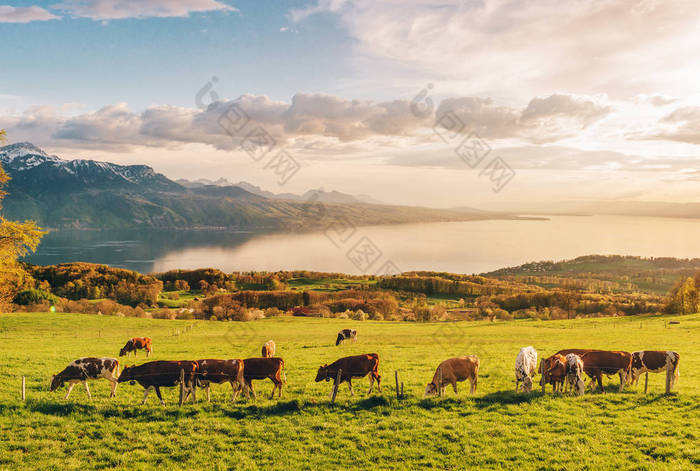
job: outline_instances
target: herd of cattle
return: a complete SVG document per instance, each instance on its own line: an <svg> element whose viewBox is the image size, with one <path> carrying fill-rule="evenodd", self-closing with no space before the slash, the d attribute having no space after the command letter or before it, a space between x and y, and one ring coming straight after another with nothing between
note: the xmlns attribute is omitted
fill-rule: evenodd
<svg viewBox="0 0 700 471"><path fill-rule="evenodd" d="M103 378L111 382L110 397L114 397L118 383L127 382L140 384L144 389L143 405L152 389L164 405L160 388L177 386L183 383L187 398L198 388L205 388L209 402L211 383L230 383L233 393L233 402L243 390L249 399L251 393L256 398L252 380L270 379L273 383L271 400L277 390L280 398L286 380L284 359L275 356L276 345L271 339L262 346L261 357L242 359L206 359L191 361L152 361L136 366L125 366L120 375L118 359L112 358L81 358L72 362L62 371L51 378L50 390L54 391L68 382L66 400L76 384L82 383L91 399L88 381ZM626 384L637 383L643 373L671 372L671 388L679 379L679 354L671 351L646 351L630 352L583 349L564 349L538 363L538 355L533 346L521 348L516 358L515 366L516 392L522 387L524 392L532 392L535 373L541 374L540 385L551 384L555 392L568 392L571 388L578 396L585 392L584 374L590 378L590 388L595 382L602 391L602 375L620 375L620 392ZM319 367L315 381L334 381L334 390L346 381L353 396L352 380L369 376L370 394L376 380L378 390L381 394L381 378L378 373L379 356L375 353L344 357ZM463 356L444 360L437 368L432 380L426 386L424 396L442 395L446 387L451 385L457 394L457 382L470 381L470 394L476 392L480 362L477 356ZM150 356L152 349L150 338L131 338L119 352L120 357L142 349ZM346 340L357 341L357 331L345 328L338 333L336 346Z"/></svg>

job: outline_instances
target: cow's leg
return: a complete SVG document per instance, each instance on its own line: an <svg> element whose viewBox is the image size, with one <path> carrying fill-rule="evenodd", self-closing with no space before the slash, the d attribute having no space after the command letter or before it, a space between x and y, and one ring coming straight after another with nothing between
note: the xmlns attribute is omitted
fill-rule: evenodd
<svg viewBox="0 0 700 471"><path fill-rule="evenodd" d="M147 349L147 354L146 352L147 358L150 357L151 351L150 349Z"/></svg>
<svg viewBox="0 0 700 471"><path fill-rule="evenodd" d="M113 372L107 371L102 371L104 372L100 375L109 381L110 381L111 385L110 398L116 396L115 392L118 384L118 379L114 376Z"/></svg>
<svg viewBox="0 0 700 471"><path fill-rule="evenodd" d="M351 379L348 379L348 383L351 396L354 396L354 391L352 386Z"/></svg>
<svg viewBox="0 0 700 471"><path fill-rule="evenodd" d="M83 381L84 386L87 393L89 399L93 399L92 398L89 388L88 383L87 381Z"/></svg>
<svg viewBox="0 0 700 471"><path fill-rule="evenodd" d="M622 393L624 389L624 387L627 381L627 377L626 372L621 370L619 373L620 379L620 385L619 392Z"/></svg>
<svg viewBox="0 0 700 471"><path fill-rule="evenodd" d="M112 381L113 380L110 380L111 384L110 398L115 397L116 397L116 390L118 383L116 380Z"/></svg>
<svg viewBox="0 0 700 471"><path fill-rule="evenodd" d="M381 379L380 375L376 374L376 378L378 391L381 395Z"/></svg>
<svg viewBox="0 0 700 471"><path fill-rule="evenodd" d="M146 387L144 391L144 396L141 404L144 405L150 392L153 387L151 386L147 387Z"/></svg>
<svg viewBox="0 0 700 471"><path fill-rule="evenodd" d="M452 381L452 386L455 393L457 396L458 391L457 388L457 384L456 380L454 381Z"/></svg>
<svg viewBox="0 0 700 471"><path fill-rule="evenodd" d="M206 387L207 402L211 402L210 399L210 384L207 384Z"/></svg>
<svg viewBox="0 0 700 471"><path fill-rule="evenodd" d="M67 393L64 399L68 399L69 396L76 383L69 383L68 390L67 388Z"/></svg>
<svg viewBox="0 0 700 471"><path fill-rule="evenodd" d="M155 390L158 397L161 403L161 405L165 406L165 403L162 397L161 392L159 386L155 386Z"/></svg>
<svg viewBox="0 0 700 471"><path fill-rule="evenodd" d="M252 380L246 380L246 382L251 393L252 393L253 398L254 402L257 398L253 385Z"/></svg>
<svg viewBox="0 0 700 471"><path fill-rule="evenodd" d="M230 381L229 381L232 388L233 393L232 396L232 403L236 403L235 402L240 392L241 388L240 384L232 380Z"/></svg>
<svg viewBox="0 0 700 471"><path fill-rule="evenodd" d="M520 382L517 378L516 381L515 393L517 393L519 389L520 383Z"/></svg>
<svg viewBox="0 0 700 471"><path fill-rule="evenodd" d="M371 394L373 389L374 383L375 377L374 379L374 374L370 373L369 378L370 387L369 388L368 394Z"/></svg>

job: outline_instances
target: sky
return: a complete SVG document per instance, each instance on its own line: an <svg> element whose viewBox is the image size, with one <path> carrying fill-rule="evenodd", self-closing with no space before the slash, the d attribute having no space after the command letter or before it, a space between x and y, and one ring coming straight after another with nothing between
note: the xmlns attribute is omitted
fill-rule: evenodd
<svg viewBox="0 0 700 471"><path fill-rule="evenodd" d="M9 142L29 141L63 158L87 158L125 164L147 164L171 178L244 180L275 192L303 192L313 187L367 195L388 203L443 207L461 206L488 207L570 200L623 200L700 202L700 3L688 0L414 0L324 0L281 2L222 0L0 0L0 128L6 128Z"/></svg>

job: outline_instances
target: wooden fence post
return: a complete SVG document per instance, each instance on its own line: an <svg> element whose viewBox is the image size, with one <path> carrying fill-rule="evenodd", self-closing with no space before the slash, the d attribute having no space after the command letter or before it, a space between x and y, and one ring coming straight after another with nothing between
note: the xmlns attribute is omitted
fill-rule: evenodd
<svg viewBox="0 0 700 471"><path fill-rule="evenodd" d="M398 372L399 371L395 370L395 377L396 389L396 393L397 399L400 399L400 392L399 385Z"/></svg>
<svg viewBox="0 0 700 471"><path fill-rule="evenodd" d="M542 394L544 395L546 392L546 385L544 371L545 367L544 364L544 360L541 360L540 365L541 382L542 388Z"/></svg>
<svg viewBox="0 0 700 471"><path fill-rule="evenodd" d="M666 387L665 392L666 394L670 394L671 390L671 374L672 376L671 366L670 362L667 362L666 369Z"/></svg>
<svg viewBox="0 0 700 471"><path fill-rule="evenodd" d="M404 395L404 384L405 383L401 382L401 396L403 399Z"/></svg>
<svg viewBox="0 0 700 471"><path fill-rule="evenodd" d="M342 373L342 369L339 369L337 374L335 383L334 384L332 395L332 403L334 403L336 398L337 393L340 382L341 375Z"/></svg>
<svg viewBox="0 0 700 471"><path fill-rule="evenodd" d="M196 380L196 374L194 371L192 374L191 384L192 402L194 405L196 402L196 385L197 387Z"/></svg>
<svg viewBox="0 0 700 471"><path fill-rule="evenodd" d="M24 401L26 396L25 395L25 386L26 382L25 380L25 376L22 376L21 389L21 397L22 401Z"/></svg>
<svg viewBox="0 0 700 471"><path fill-rule="evenodd" d="M184 401L185 394L184 373L184 369L181 369L180 374L180 395L179 404L180 408L183 405Z"/></svg>
<svg viewBox="0 0 700 471"><path fill-rule="evenodd" d="M648 382L649 374L650 373L646 372L645 377L645 382L644 391L645 395L647 394L648 386Z"/></svg>

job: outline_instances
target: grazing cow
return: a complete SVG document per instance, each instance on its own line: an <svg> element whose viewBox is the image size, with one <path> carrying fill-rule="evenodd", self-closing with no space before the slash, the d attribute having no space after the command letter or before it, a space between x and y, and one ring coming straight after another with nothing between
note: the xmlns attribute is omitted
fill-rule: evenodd
<svg viewBox="0 0 700 471"><path fill-rule="evenodd" d="M641 375L647 372L658 373L666 372L667 367L671 368L672 373L671 384L671 389L679 379L679 366L680 356L677 352L669 351L638 351L632 353L631 383L637 385Z"/></svg>
<svg viewBox="0 0 700 471"><path fill-rule="evenodd" d="M57 374L52 376L50 387L52 392L61 387L68 381L69 385L65 399L67 399L76 384L82 382L90 399L92 398L88 385L87 379L97 379L104 378L111 382L111 388L110 397L114 397L118 381L119 371L119 365L117 359L111 358L98 358L89 357L78 359L70 363L64 370Z"/></svg>
<svg viewBox="0 0 700 471"><path fill-rule="evenodd" d="M284 362L282 358L276 357L270 358L249 358L243 360L244 376L245 386L252 392L254 400L257 397L252 384L252 380L262 380L269 378L274 384L271 394L270 399L274 398L275 390L279 389L279 397L281 397L282 387L286 380L284 373Z"/></svg>
<svg viewBox="0 0 700 471"><path fill-rule="evenodd" d="M369 380L370 386L368 394L371 394L375 379L377 383L379 393L381 393L381 376L378 374L379 356L375 353L352 356L341 358L329 365L324 365L319 367L315 381L319 382L324 380L328 381L332 380L335 388L339 370L341 371L339 387L344 382L348 382L351 395L354 395L351 379L356 378L363 378L369 374Z"/></svg>
<svg viewBox="0 0 700 471"><path fill-rule="evenodd" d="M552 384L555 393L561 391L565 381L566 375L566 356L557 353L543 360L540 367L542 375L540 383L541 385L548 384Z"/></svg>
<svg viewBox="0 0 700 471"><path fill-rule="evenodd" d="M151 338L145 337L143 338L133 338L128 341L120 351L119 356L129 355L129 353L134 352L135 357L138 349L145 349L147 357L149 357L152 351Z"/></svg>
<svg viewBox="0 0 700 471"><path fill-rule="evenodd" d="M125 366L118 380L120 383L128 381L132 384L138 382L145 390L142 403L144 405L150 392L154 388L162 405L166 405L160 391L160 387L173 387L180 384L180 378L181 370L184 370L184 381L188 394L192 391L195 386L195 380L197 369L197 363L193 361L153 361L137 366Z"/></svg>
<svg viewBox="0 0 700 471"><path fill-rule="evenodd" d="M346 340L352 340L353 342L357 342L357 331L354 329L342 329L338 334L336 341L336 347L342 343Z"/></svg>
<svg viewBox="0 0 700 471"><path fill-rule="evenodd" d="M584 365L579 355L572 353L566 354L566 383L565 390L567 391L570 389L580 396L584 394L585 390L585 383L583 379L584 369Z"/></svg>
<svg viewBox="0 0 700 471"><path fill-rule="evenodd" d="M478 373L480 365L480 361L478 357L471 355L447 359L438 366L431 382L426 385L424 397L437 395L442 393L447 385L451 384L454 390L457 395L457 382L461 382L466 380L470 380L470 394L475 393L477 387Z"/></svg>
<svg viewBox="0 0 700 471"><path fill-rule="evenodd" d="M243 388L250 396L248 390L245 386L243 360L237 359L224 360L216 359L206 359L202 360L197 360L196 386L206 388L207 400L210 401L210 383L222 384L229 381L233 391L232 402L234 402Z"/></svg>
<svg viewBox="0 0 700 471"><path fill-rule="evenodd" d="M263 345L262 350L262 357L265 358L269 358L274 357L276 348L275 343L273 340L269 340Z"/></svg>
<svg viewBox="0 0 700 471"><path fill-rule="evenodd" d="M537 351L531 346L521 348L521 349L516 358L515 368L516 386L515 392L517 393L521 382L523 386L523 391L528 393L532 391L532 377L534 376L537 366Z"/></svg>
<svg viewBox="0 0 700 471"><path fill-rule="evenodd" d="M584 372L592 379L591 383L596 382L603 393L602 374L611 375L618 374L620 378L620 385L619 392L622 392L627 381L631 374L632 358L632 353L621 351L591 351L580 356L584 364Z"/></svg>

